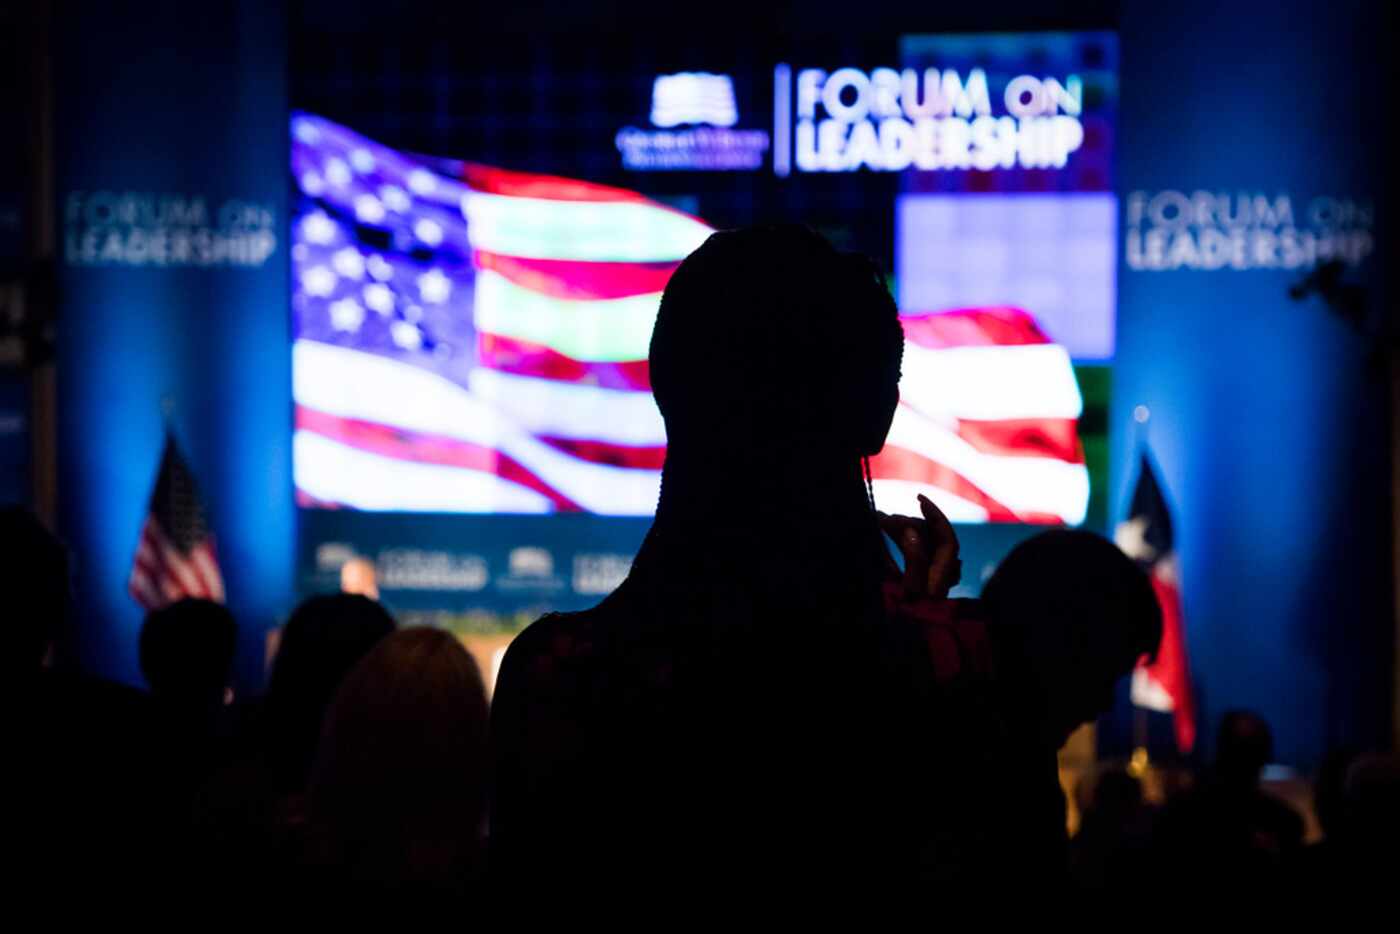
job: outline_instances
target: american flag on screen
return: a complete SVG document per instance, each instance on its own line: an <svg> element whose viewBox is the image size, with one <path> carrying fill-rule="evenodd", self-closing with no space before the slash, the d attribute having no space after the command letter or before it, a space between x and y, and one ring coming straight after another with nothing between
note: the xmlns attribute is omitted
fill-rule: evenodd
<svg viewBox="0 0 1400 934"><path fill-rule="evenodd" d="M877 505L887 511L906 511L918 492L930 496L952 521L1078 524L1084 520L1089 496L1089 479L1077 426L1083 403L1066 349L1051 342L1028 312L1008 306L914 314L902 313L905 341L900 401L884 450L870 461Z"/></svg>
<svg viewBox="0 0 1400 934"><path fill-rule="evenodd" d="M301 504L374 510L527 513L585 511L613 515L649 515L655 510L665 449L664 425L650 394L647 349L662 290L675 267L713 231L703 221L633 191L581 181L404 154L316 116L294 114L292 173L300 194L293 223L295 478ZM909 511L914 491L930 494L955 520L1081 522L1089 488L1076 428L1081 400L1067 354L1044 336L1029 315L1013 308L907 315L903 399L887 450L872 463L881 508Z"/></svg>
<svg viewBox="0 0 1400 934"><path fill-rule="evenodd" d="M223 603L224 586L211 534L193 477L172 435L168 434L147 516L143 524L128 584L130 594L144 609L157 609L186 598L203 598Z"/></svg>

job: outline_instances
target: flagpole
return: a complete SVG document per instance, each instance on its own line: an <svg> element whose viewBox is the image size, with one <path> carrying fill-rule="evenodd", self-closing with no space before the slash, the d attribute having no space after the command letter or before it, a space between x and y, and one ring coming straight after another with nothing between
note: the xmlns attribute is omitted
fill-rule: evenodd
<svg viewBox="0 0 1400 934"><path fill-rule="evenodd" d="M163 437L161 443L161 456L164 457L165 452L175 440L174 420L176 405L173 393L167 392L161 395L159 405L162 419Z"/></svg>
<svg viewBox="0 0 1400 934"><path fill-rule="evenodd" d="M1150 764L1148 748L1148 737L1149 719L1147 709L1133 703L1133 750L1129 764L1129 773L1139 780L1145 775ZM1145 404L1139 404L1133 409L1134 431L1134 453L1141 460L1145 455L1151 411Z"/></svg>

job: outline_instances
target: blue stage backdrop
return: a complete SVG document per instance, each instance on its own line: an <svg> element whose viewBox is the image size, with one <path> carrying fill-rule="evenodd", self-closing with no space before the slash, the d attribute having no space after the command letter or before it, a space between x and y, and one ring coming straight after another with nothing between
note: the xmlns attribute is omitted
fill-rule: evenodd
<svg viewBox="0 0 1400 934"><path fill-rule="evenodd" d="M286 127L284 18L279 3L217 0L196 5L162 2L134 6L81 3L68 6L63 28L56 29L57 173L61 293L59 368L61 527L75 553L77 642L83 665L102 674L140 684L135 643L142 615L125 586L162 448L162 397L173 404L173 426L203 489L233 610L241 623L240 680L248 685L260 669L262 635L293 602L294 527L289 454L290 381L284 236Z"/></svg>
<svg viewBox="0 0 1400 934"><path fill-rule="evenodd" d="M1369 308L1384 308L1381 255L1387 229L1380 40L1385 31L1372 5L1349 1L1290 5L1126 4L1121 18L1118 127L1114 174L1119 214L1118 315L1109 419L1109 522L1122 515L1133 476L1133 406L1152 408L1150 438L1175 514L1190 655L1208 744L1211 724L1229 707L1254 707L1275 723L1281 760L1309 766L1337 741L1378 742L1387 732L1392 638L1383 375L1369 366L1366 341L1315 297L1293 302L1286 293L1322 256L1339 258L1347 280L1366 285ZM138 611L124 587L161 446L161 396L173 397L175 426L210 505L233 607L244 626L244 685L254 685L262 635L295 600L288 287L286 25L275 3L217 0L194 7L148 4L136 18L86 3L61 34L57 72L62 311L60 362L63 525L78 558L83 659L91 669L134 682ZM604 586L645 524L619 529L615 541L591 542L586 519L569 528L563 561L447 540L384 515L390 569L422 591L480 581L483 562L530 586ZM1114 28L1114 21L1053 23L1039 4L1011 3L944 22L939 11L871 14L862 27L887 36L1037 28ZM324 31L319 48L332 59L346 31L375 32L409 58L424 44L422 10L386 20L381 8L300 4L296 28ZM967 565L972 585L1028 527L969 528ZM405 108L436 108L431 85L351 89L400 101ZM850 7L825 2L803 12L810 25L851 22ZM300 556L329 575L344 553ZM335 544L339 516L306 540ZM484 41L474 20L459 52ZM435 111L446 126L473 116Z"/></svg>
<svg viewBox="0 0 1400 934"><path fill-rule="evenodd" d="M1338 742L1383 743L1387 732L1393 631L1387 569L1390 556L1384 374L1365 340L1315 296L1296 302L1287 293L1319 261L1333 255L1343 263L1344 278L1367 286L1366 306L1378 315L1387 305L1381 252L1393 220L1382 212L1386 99L1377 5L1361 3L1225 4L1126 4L1122 28L1120 191L1119 341L1111 414L1116 516L1124 513L1136 474L1132 409L1143 404L1151 410L1148 436L1173 507L1189 650L1207 754L1220 713L1239 706L1261 711L1274 725L1280 761L1308 765Z"/></svg>

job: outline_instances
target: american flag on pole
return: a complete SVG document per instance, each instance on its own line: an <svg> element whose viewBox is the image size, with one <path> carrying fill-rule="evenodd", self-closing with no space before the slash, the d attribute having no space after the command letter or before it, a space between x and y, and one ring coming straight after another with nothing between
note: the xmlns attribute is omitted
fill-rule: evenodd
<svg viewBox="0 0 1400 934"><path fill-rule="evenodd" d="M225 594L214 543L192 475L172 435L167 434L159 471L141 533L129 580L129 592L140 605L149 610L159 608L186 598L203 598L223 603Z"/></svg>
<svg viewBox="0 0 1400 934"><path fill-rule="evenodd" d="M656 506L667 439L650 391L647 350L662 291L675 267L713 232L702 220L633 191L578 180L416 156L390 149L318 116L295 114L291 170L299 193L293 226L295 483L302 505L400 511L535 513L583 511L612 515L650 515ZM915 492L928 493L954 520L1077 523L1084 519L1089 487L1076 425L1082 404L1069 358L1022 309L988 308L908 314L902 402L886 451L871 464L881 508L908 511Z"/></svg>
<svg viewBox="0 0 1400 934"><path fill-rule="evenodd" d="M1134 671L1131 683L1131 701L1136 706L1159 712L1172 714L1177 745L1183 753L1189 753L1194 746L1196 735L1195 712L1186 647L1177 560L1170 514L1149 457L1143 452L1138 479L1128 517L1115 530L1115 543L1148 574L1163 614L1163 634L1155 661L1141 664Z"/></svg>

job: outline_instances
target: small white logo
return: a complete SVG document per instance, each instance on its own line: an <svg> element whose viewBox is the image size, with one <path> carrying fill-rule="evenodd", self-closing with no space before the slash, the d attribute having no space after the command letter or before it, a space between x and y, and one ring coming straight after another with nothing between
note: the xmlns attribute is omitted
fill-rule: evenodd
<svg viewBox="0 0 1400 934"><path fill-rule="evenodd" d="M685 72L677 74L657 76L653 88L651 120L655 126L668 128L683 124L706 124L718 127L732 127L738 120L738 116L732 79L727 75L698 72Z"/></svg>
<svg viewBox="0 0 1400 934"><path fill-rule="evenodd" d="M733 81L728 75L703 72L684 72L657 76L653 84L650 128L627 126L617 132L615 142L624 168L633 171L751 171L761 168L770 145L767 131L736 128L739 118Z"/></svg>
<svg viewBox="0 0 1400 934"><path fill-rule="evenodd" d="M337 572L348 561L357 557L357 553L353 546L347 543L335 542L326 542L318 545L316 549L316 565L318 570L324 572L332 571Z"/></svg>
<svg viewBox="0 0 1400 934"><path fill-rule="evenodd" d="M489 579L487 563L483 557L473 554L462 554L406 548L382 551L379 556L380 587L388 590L454 591L479 591L485 587Z"/></svg>
<svg viewBox="0 0 1400 934"><path fill-rule="evenodd" d="M553 558L548 550L536 547L520 547L512 550L509 555L509 572L512 577L550 578L553 573Z"/></svg>
<svg viewBox="0 0 1400 934"><path fill-rule="evenodd" d="M631 567L631 559L628 555L614 554L578 554L574 560L572 585L575 592L582 594L603 594L610 593L626 579Z"/></svg>

